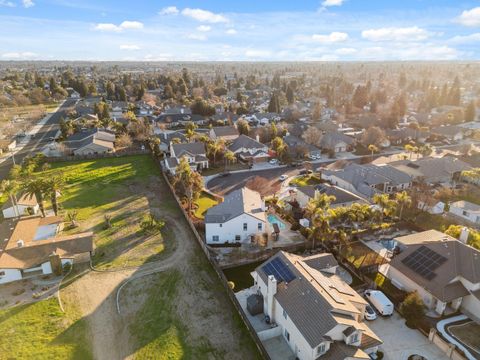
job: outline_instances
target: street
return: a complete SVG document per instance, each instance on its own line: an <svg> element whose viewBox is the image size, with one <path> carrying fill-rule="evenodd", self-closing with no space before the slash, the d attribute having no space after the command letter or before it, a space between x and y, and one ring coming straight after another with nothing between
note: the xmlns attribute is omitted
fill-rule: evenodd
<svg viewBox="0 0 480 360"><path fill-rule="evenodd" d="M74 99L67 99L55 113L47 115L50 118L42 125L35 125L33 130L29 130L28 133L35 133L35 127L39 126L39 128L35 135L29 139L28 143L20 150L14 154L14 159L17 164L21 163L26 156L35 154L40 151L48 143L48 139L55 136L58 130L58 125L61 118L66 118L68 111L72 109L77 100ZM13 164L12 156L9 156L8 158L0 162L0 180L6 179ZM21 139L17 141L17 146L21 144Z"/></svg>

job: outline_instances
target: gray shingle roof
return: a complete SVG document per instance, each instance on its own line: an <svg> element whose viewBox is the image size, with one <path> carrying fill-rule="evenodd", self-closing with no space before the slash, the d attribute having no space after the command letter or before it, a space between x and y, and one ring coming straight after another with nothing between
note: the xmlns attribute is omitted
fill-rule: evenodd
<svg viewBox="0 0 480 360"><path fill-rule="evenodd" d="M174 151L176 157L178 158L186 154L194 156L197 155L205 155L206 153L205 146L203 142L195 142L193 143L172 144L172 148Z"/></svg>
<svg viewBox="0 0 480 360"><path fill-rule="evenodd" d="M205 217L205 223L223 223L245 213L250 215L264 222L266 221L265 214L263 207L263 202L259 193L244 187L244 188L236 190L225 196L223 202L207 210Z"/></svg>
<svg viewBox="0 0 480 360"><path fill-rule="evenodd" d="M248 136L242 134L236 139L233 142L229 147L229 151L230 150L234 152L242 148L255 149L263 149L267 148L267 146L263 144Z"/></svg>
<svg viewBox="0 0 480 360"><path fill-rule="evenodd" d="M362 198L354 194L344 190L338 187L327 184L320 184L318 185L310 185L296 188L300 191L309 197L314 198L316 191L331 196L335 196L335 200L330 203L333 205L337 205L354 202L354 201L365 202Z"/></svg>
<svg viewBox="0 0 480 360"><path fill-rule="evenodd" d="M234 136L240 134L235 126L223 126L221 127L215 127L212 129L215 134L217 137L228 136Z"/></svg>

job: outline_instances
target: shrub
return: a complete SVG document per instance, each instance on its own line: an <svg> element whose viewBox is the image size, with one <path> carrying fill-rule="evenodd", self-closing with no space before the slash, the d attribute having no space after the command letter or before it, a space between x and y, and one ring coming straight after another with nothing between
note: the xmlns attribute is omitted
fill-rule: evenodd
<svg viewBox="0 0 480 360"><path fill-rule="evenodd" d="M413 328L417 327L418 323L424 318L425 312L425 306L421 298L416 291L408 294L405 299L400 306L400 311L405 318L407 326Z"/></svg>
<svg viewBox="0 0 480 360"><path fill-rule="evenodd" d="M68 262L64 264L63 267L63 272L64 274L68 274L71 270L72 266L71 263Z"/></svg>
<svg viewBox="0 0 480 360"><path fill-rule="evenodd" d="M152 235L158 234L162 229L165 225L165 222L156 218L154 215L150 214L144 216L140 225L142 231L147 234Z"/></svg>

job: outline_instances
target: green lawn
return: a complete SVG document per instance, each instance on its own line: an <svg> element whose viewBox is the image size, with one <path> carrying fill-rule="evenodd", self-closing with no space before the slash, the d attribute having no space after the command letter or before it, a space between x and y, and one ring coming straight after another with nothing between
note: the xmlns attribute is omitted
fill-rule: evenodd
<svg viewBox="0 0 480 360"><path fill-rule="evenodd" d="M31 304L19 306L0 311L0 355L0 359L76 359L81 360L94 358L90 352L86 336L87 326L78 314L65 314L61 312L56 299L50 299Z"/></svg>
<svg viewBox="0 0 480 360"><path fill-rule="evenodd" d="M309 175L304 175L296 177L290 181L290 185L295 186L301 187L311 185L317 185L321 183L322 183L322 181L318 176L311 174Z"/></svg>
<svg viewBox="0 0 480 360"><path fill-rule="evenodd" d="M212 350L209 346L202 344L191 345L186 343L187 335L187 327L181 323L176 313L176 299L178 286L181 281L181 274L174 270L161 274L157 274L149 287L147 300L136 315L134 320L129 329L136 341L136 346L133 358L141 360L146 359L172 360L179 359L207 359L209 354Z"/></svg>
<svg viewBox="0 0 480 360"><path fill-rule="evenodd" d="M195 217L199 219L204 219L204 216L207 210L212 207L218 204L218 200L216 198L205 192L202 192L200 198L194 203L197 207L197 208L194 213Z"/></svg>
<svg viewBox="0 0 480 360"><path fill-rule="evenodd" d="M140 227L141 218L154 208L171 216L179 215L179 210L162 177L158 167L148 155L131 156L82 161L52 163L52 168L46 171L46 175L62 171L66 180L66 186L60 197L60 204L65 211L77 210L80 228L67 231L71 232L86 231L93 231L95 235L96 254L93 259L95 265L104 268L135 266L167 256L174 250L174 236L168 225L162 230L162 234L148 236L142 233ZM106 226L105 215L111 216L111 228Z"/></svg>

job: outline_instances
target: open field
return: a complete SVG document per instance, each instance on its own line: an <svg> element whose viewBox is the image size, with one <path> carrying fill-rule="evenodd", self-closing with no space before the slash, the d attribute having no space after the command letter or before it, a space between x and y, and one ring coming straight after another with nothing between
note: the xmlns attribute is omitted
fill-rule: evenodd
<svg viewBox="0 0 480 360"><path fill-rule="evenodd" d="M53 298L31 304L19 306L0 311L0 354L0 359L74 359L83 360L92 358L87 340L87 327L85 321L81 320L81 315L73 303L70 307L71 311L66 314L62 313L56 299Z"/></svg>
<svg viewBox="0 0 480 360"><path fill-rule="evenodd" d="M96 254L93 259L93 264L101 268L108 268L140 265L148 261L158 260L167 256L175 249L173 234L170 230L168 216L179 211L172 199L159 201L157 195L162 188L163 182L158 168L150 156L135 156L92 160L88 161L52 163L52 168L46 172L46 176L58 172L63 172L67 185L61 195L61 205L65 211L78 211L79 228L69 231L93 231L95 235ZM145 235L140 228L141 219L150 212L167 223L161 234Z"/></svg>

